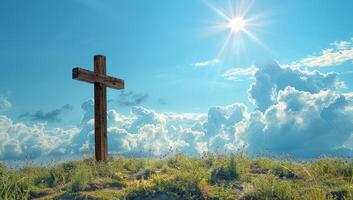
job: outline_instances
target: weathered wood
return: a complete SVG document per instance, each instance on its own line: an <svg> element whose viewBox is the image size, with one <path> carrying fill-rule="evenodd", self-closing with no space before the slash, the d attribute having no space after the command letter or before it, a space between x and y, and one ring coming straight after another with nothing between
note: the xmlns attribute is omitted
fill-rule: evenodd
<svg viewBox="0 0 353 200"><path fill-rule="evenodd" d="M96 152L95 152L97 160L102 161L106 161L108 157L107 136L107 115L106 86L99 82L94 82L94 96L95 118L95 148ZM105 75L106 73L106 64L104 56L94 56L94 71L96 74Z"/></svg>
<svg viewBox="0 0 353 200"><path fill-rule="evenodd" d="M76 67L78 68L73 68L72 73L72 77L73 79L82 81L90 83L101 83L105 85L107 87L115 89L124 89L124 80L123 80L109 76L102 74L90 71L85 69L80 68Z"/></svg>
<svg viewBox="0 0 353 200"><path fill-rule="evenodd" d="M124 89L124 82L123 80L112 77L106 75L106 57L102 55L94 56L94 72L80 68L74 68L72 71L72 79L84 81L90 83L94 83L94 97L95 119L95 156L97 161L106 161L108 158L108 153L107 130L107 102L106 87L110 87L116 89Z"/></svg>

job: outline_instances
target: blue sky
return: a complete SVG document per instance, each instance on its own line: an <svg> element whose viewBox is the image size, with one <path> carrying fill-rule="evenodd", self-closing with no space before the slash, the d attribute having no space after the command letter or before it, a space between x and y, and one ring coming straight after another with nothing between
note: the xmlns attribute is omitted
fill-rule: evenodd
<svg viewBox="0 0 353 200"><path fill-rule="evenodd" d="M194 113L201 118L205 113L210 121L210 111L216 106L224 106L222 113L229 118L228 105L242 103L249 114L259 111L264 113L269 109L269 105L282 105L279 100L265 98L267 83L278 96L296 92L286 86L292 87L301 92L310 92L301 98L310 100L325 91L345 96L349 106L349 94L352 90L352 43L353 31L352 16L353 2L348 0L339 2L333 1L304 0L292 1L275 0L263 1L220 1L188 0L168 1L158 0L150 1L124 0L118 1L70 0L56 1L38 0L30 1L3 1L0 10L0 44L0 100L2 104L0 114L11 120L13 125L24 123L29 129L42 124L44 136L57 128L69 131L76 128L82 131L82 118L88 111L81 108L82 103L93 97L93 85L71 80L71 68L79 66L92 70L94 54L104 54L107 58L107 71L110 75L125 79L126 87L124 92L113 90L108 91L109 109L121 115L139 119L139 112L130 111L137 108L150 110L141 112L147 115L151 112L156 114L152 121L161 118L158 114L169 113L177 114ZM240 11L234 15L244 12L245 8L249 8L243 20L255 18L253 26L250 22L245 28L256 40L241 30L226 46L226 50L220 53L229 29L215 29L214 26L227 25L228 21L222 18L215 10L216 9L229 16L232 9ZM279 79L263 81L260 75L272 76L274 72L265 67L261 69L262 65L273 66L281 77L291 74L288 80L296 76L300 77L292 82ZM246 142L252 135L243 133L244 137L235 138L232 145L238 147L241 138ZM347 124L343 125L348 133L343 140L349 140L350 128L353 126L347 117ZM344 107L344 117L350 116L350 107ZM328 72L336 72L332 79L326 78ZM203 130L196 130L210 135L211 129ZM230 109L235 112L239 109L245 112L242 106ZM137 134L131 132L133 124L129 124L128 134ZM12 138L8 130L0 133ZM179 137L165 141L183 141ZM203 123L202 127L207 127L210 122L192 122ZM272 64L273 59L282 67L277 69L277 64ZM260 106L259 102L272 102L268 104ZM228 135L240 135L232 130ZM22 150L26 149L20 141L19 146ZM312 81L300 83L304 78ZM201 147L203 139L196 143ZM315 69L321 74L313 74ZM300 155L297 151L287 151ZM302 132L314 132L310 129Z"/></svg>

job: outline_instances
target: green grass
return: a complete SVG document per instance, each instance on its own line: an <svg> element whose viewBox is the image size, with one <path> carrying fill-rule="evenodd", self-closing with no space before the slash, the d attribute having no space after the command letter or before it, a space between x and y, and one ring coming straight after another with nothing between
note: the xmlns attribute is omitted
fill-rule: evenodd
<svg viewBox="0 0 353 200"><path fill-rule="evenodd" d="M257 200L330 200L336 199L343 200L353 200L353 160L347 160L328 158L298 162L287 160L264 158L250 159L242 154L232 155L220 155L208 154L201 157L189 157L180 154L164 159L138 159L118 157L112 159L107 162L96 162L92 159L77 161L72 161L52 166L27 166L14 170L0 163L0 199L6 200L15 199L155 199L224 199Z"/></svg>

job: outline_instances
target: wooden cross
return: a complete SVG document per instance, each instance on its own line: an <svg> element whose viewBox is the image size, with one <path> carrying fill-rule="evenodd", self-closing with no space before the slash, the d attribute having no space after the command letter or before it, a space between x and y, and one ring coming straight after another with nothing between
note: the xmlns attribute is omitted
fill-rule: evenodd
<svg viewBox="0 0 353 200"><path fill-rule="evenodd" d="M73 68L72 73L72 79L78 80L94 84L94 93L95 125L95 156L97 161L106 161L108 158L107 130L107 106L106 87L117 89L124 89L124 80L119 79L106 75L106 57L102 55L95 55L94 58L94 72L80 68Z"/></svg>

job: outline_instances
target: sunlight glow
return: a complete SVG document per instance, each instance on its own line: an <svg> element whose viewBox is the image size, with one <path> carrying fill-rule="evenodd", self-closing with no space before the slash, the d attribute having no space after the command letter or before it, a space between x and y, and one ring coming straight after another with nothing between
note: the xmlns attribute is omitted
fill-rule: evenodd
<svg viewBox="0 0 353 200"><path fill-rule="evenodd" d="M244 30L246 26L246 22L243 18L239 17L234 17L236 18L231 19L228 24L228 25L232 32L239 32Z"/></svg>
<svg viewBox="0 0 353 200"><path fill-rule="evenodd" d="M254 34L255 31L259 31L263 26L262 20L264 16L263 13L257 13L257 15L251 15L251 8L254 2L253 0L227 0L228 4L223 8L213 5L207 2L205 2L215 13L219 17L218 21L215 21L208 31L209 32L215 33L219 32L224 34L224 39L220 50L217 55L216 59L221 60L223 56L231 57L235 54L237 54L242 51L246 47L245 40L249 39L253 41L266 49L268 49L264 43Z"/></svg>

